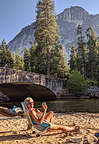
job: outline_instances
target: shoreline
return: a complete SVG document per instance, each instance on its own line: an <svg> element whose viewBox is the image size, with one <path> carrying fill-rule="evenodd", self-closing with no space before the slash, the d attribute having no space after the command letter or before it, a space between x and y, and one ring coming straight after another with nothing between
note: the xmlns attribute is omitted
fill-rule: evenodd
<svg viewBox="0 0 99 144"><path fill-rule="evenodd" d="M0 144L9 144L13 143L14 144L66 144L66 142L69 138L74 137L81 137L82 139L81 144L82 144L86 136L86 138L89 142L91 144L95 144L95 141L98 139L93 135L97 132L99 132L99 113L84 113L78 112L80 113L55 113L54 115L53 122L54 124L71 125L74 123L79 126L80 126L80 131L78 134L74 134L71 136L66 136L66 134L61 132L62 131L58 131L46 133L41 133L43 134L39 137L36 137L36 134L32 134L32 131L30 130L26 131L27 127L27 121L25 118L17 117L12 117L14 118L8 117L10 118L0 115ZM31 130L35 130L34 128ZM38 131L35 132L39 133Z"/></svg>
<svg viewBox="0 0 99 144"><path fill-rule="evenodd" d="M42 101L47 101L58 100L62 100L75 99L99 99L99 97L95 97L85 96L74 96L68 95L64 95L62 96L58 96L55 98L47 98L49 99L45 98L42 98ZM7 102L3 101L0 101L0 104L5 103L14 103L12 102L17 103L21 101L5 101ZM41 99L35 99L35 101L37 101L41 102Z"/></svg>

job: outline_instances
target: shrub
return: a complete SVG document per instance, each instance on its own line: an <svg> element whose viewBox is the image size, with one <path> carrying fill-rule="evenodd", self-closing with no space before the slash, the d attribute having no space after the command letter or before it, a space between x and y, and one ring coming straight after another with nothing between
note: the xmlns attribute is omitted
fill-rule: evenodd
<svg viewBox="0 0 99 144"><path fill-rule="evenodd" d="M73 70L70 75L68 82L67 82L70 93L71 91L73 94L77 94L84 91L88 89L89 83L88 85L88 80L87 80L80 74L81 73L76 70Z"/></svg>

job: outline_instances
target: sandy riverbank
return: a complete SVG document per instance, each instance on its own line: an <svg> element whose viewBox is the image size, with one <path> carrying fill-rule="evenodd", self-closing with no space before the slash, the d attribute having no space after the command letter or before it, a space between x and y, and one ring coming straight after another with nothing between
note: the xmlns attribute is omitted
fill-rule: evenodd
<svg viewBox="0 0 99 144"><path fill-rule="evenodd" d="M60 131L47 133L42 134L42 136L38 137L36 137L36 134L31 134L31 130L25 131L27 127L27 121L25 118L17 117L12 118L8 118L4 116L0 115L0 144L66 144L67 139L68 139L72 136L68 136ZM86 139L84 138L86 137L90 143L91 144L95 144L95 140L97 140L97 138L93 136L95 132L99 132L99 113L97 114L81 113L63 114L58 114L56 112L53 121L53 123L58 124L66 125L70 125L74 122L75 123L81 127L80 129L80 133L78 134L76 134L72 135L76 137L82 137L82 139ZM80 143L83 144L83 141Z"/></svg>

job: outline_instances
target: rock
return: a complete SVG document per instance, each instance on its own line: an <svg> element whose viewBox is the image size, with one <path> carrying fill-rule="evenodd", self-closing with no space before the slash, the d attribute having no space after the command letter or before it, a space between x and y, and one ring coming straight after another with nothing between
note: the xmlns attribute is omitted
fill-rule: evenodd
<svg viewBox="0 0 99 144"><path fill-rule="evenodd" d="M88 88L88 93L91 99L92 98L99 98L99 88L96 86L90 86L90 88Z"/></svg>
<svg viewBox="0 0 99 144"><path fill-rule="evenodd" d="M59 35L61 36L61 40L62 46L63 44L65 48L67 53L67 57L69 57L72 44L73 42L76 46L77 44L77 27L79 23L82 27L82 31L85 32L88 27L91 26L93 27L97 34L98 37L99 33L99 14L95 15L90 15L86 10L81 7L75 6L73 6L73 7L65 9L63 12L58 15L57 16L57 23L59 27ZM34 31L35 26L35 22L30 25L23 28L19 34L15 36L15 38L8 43L8 48L13 52L18 52L18 48L20 48L22 52L22 56L25 48L29 48L30 49L35 40L34 35L35 29Z"/></svg>
<svg viewBox="0 0 99 144"><path fill-rule="evenodd" d="M0 92L0 102L8 102L10 100L8 96L3 94L4 93Z"/></svg>

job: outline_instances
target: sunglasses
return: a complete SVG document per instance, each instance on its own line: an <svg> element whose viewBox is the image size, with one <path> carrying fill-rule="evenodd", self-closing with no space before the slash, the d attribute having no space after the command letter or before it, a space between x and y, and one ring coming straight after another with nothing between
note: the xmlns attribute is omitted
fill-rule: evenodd
<svg viewBox="0 0 99 144"><path fill-rule="evenodd" d="M34 104L34 102L29 102L31 103L27 103L30 105Z"/></svg>

